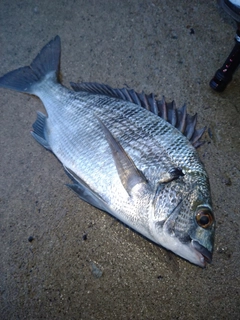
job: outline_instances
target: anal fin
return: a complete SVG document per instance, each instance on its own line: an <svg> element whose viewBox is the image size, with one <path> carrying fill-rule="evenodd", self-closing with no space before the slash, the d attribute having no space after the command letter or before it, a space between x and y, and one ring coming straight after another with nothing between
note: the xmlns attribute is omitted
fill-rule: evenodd
<svg viewBox="0 0 240 320"><path fill-rule="evenodd" d="M31 133L32 135L38 143L39 143L44 147L49 150L52 151L50 146L49 146L48 142L45 137L45 132L46 122L47 116L40 112L37 112L37 118L33 125L33 130Z"/></svg>

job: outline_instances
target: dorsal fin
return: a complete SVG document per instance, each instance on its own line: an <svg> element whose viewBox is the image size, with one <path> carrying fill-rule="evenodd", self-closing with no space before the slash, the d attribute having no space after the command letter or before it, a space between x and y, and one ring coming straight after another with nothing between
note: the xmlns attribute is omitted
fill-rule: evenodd
<svg viewBox="0 0 240 320"><path fill-rule="evenodd" d="M143 92L139 94L132 89L124 88L113 88L108 85L93 82L89 82L75 83L71 82L70 84L74 91L78 92L81 91L90 93L95 94L100 94L105 95L119 99L132 102L142 107L159 116L171 124L175 127L186 136L195 148L197 148L205 142L200 141L201 138L206 129L206 127L196 130L197 114L192 116L187 113L185 104L181 108L177 108L174 101L170 103L166 103L164 96L163 96L162 100L156 100L154 94L152 93L148 95Z"/></svg>

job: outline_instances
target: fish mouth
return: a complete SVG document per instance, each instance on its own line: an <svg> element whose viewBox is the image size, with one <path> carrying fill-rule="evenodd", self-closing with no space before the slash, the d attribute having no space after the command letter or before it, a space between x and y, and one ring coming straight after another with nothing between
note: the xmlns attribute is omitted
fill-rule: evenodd
<svg viewBox="0 0 240 320"><path fill-rule="evenodd" d="M206 261L208 263L211 263L212 259L212 252L211 252L203 246L197 241L196 240L192 240L191 243L195 250L202 255L203 258L206 265Z"/></svg>

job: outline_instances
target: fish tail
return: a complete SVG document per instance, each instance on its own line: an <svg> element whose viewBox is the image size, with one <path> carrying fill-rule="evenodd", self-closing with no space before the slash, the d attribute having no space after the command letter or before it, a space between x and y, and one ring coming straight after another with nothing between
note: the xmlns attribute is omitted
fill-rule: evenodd
<svg viewBox="0 0 240 320"><path fill-rule="evenodd" d="M16 91L34 94L35 92L34 88L36 84L41 82L46 76L51 77L51 81L57 82L58 80L60 61L61 45L60 38L61 37L57 36L45 45L33 61L30 66L26 66L12 71L8 73L0 78L0 87L10 89Z"/></svg>

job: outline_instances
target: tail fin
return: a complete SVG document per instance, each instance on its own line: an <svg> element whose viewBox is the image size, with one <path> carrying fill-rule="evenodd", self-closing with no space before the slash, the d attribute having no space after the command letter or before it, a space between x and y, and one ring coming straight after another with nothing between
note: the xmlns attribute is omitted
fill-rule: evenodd
<svg viewBox="0 0 240 320"><path fill-rule="evenodd" d="M0 78L0 87L9 89L21 92L30 93L34 93L33 86L37 83L41 81L47 74L52 73L53 80L57 81L59 70L60 61L61 45L60 37L58 35L47 44L46 44L37 56L33 61L30 66L23 67L10 72Z"/></svg>

